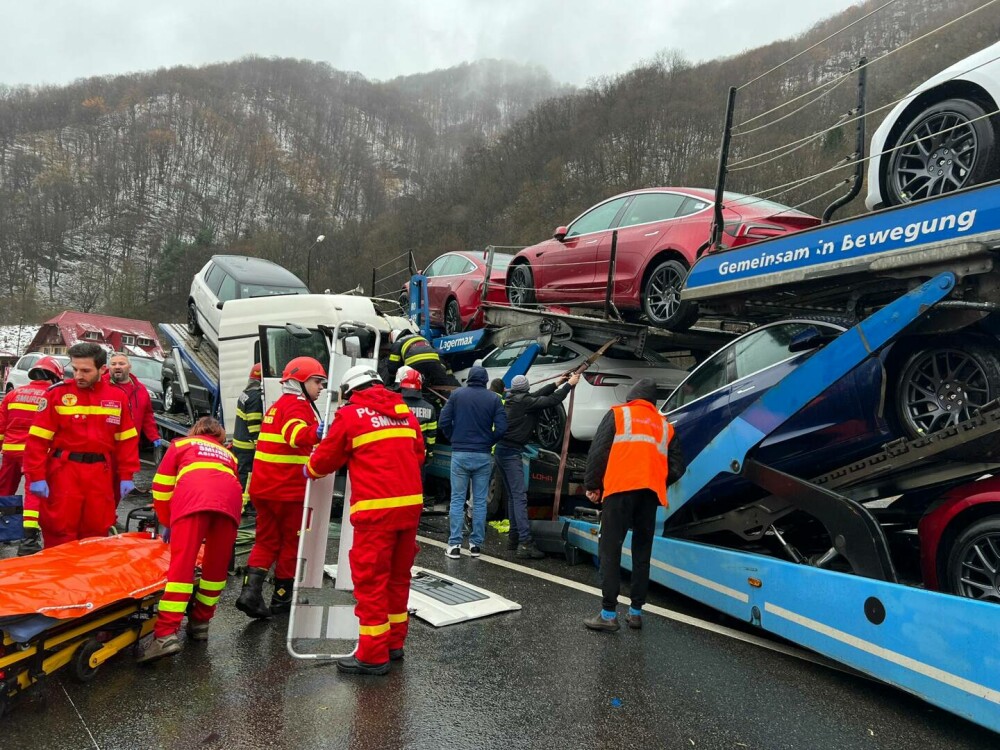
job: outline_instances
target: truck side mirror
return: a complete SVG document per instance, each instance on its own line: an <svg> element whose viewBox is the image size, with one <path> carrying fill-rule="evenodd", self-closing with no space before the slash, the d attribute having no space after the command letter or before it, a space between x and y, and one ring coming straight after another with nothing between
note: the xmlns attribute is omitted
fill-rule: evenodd
<svg viewBox="0 0 1000 750"><path fill-rule="evenodd" d="M344 339L344 349L346 355L352 358L358 358L362 356L361 348L360 337L356 336L349 336Z"/></svg>

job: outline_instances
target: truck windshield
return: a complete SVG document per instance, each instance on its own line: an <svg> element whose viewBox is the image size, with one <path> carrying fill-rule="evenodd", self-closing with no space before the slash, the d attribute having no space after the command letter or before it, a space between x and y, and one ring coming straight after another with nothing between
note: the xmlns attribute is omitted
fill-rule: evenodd
<svg viewBox="0 0 1000 750"><path fill-rule="evenodd" d="M267 327L266 332L267 355L263 373L265 377L279 377L287 363L295 357L308 356L316 359L326 367L330 356L324 335L319 331L310 329L310 338L298 338L292 335L283 327Z"/></svg>

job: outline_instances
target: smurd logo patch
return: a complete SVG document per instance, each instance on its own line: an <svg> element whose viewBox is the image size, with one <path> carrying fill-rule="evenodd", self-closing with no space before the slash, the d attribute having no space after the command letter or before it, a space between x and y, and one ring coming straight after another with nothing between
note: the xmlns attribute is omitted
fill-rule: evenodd
<svg viewBox="0 0 1000 750"><path fill-rule="evenodd" d="M61 399L62 404L66 406L73 406L77 404L78 400L76 394L64 394Z"/></svg>

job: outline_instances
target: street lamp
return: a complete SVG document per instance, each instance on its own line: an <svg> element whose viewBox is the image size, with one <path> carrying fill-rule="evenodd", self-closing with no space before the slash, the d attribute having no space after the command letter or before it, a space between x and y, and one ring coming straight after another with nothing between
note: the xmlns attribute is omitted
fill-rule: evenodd
<svg viewBox="0 0 1000 750"><path fill-rule="evenodd" d="M311 280L311 257L313 249L320 243L325 240L325 235L322 234L317 236L316 240L311 245L307 252L307 277L306 284L309 288Z"/></svg>

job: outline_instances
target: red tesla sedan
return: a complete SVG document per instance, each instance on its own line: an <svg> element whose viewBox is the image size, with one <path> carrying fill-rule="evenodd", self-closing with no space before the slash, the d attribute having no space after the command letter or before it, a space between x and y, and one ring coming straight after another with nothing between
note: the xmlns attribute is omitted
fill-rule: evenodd
<svg viewBox="0 0 1000 750"><path fill-rule="evenodd" d="M454 251L440 256L431 262L423 272L427 279L428 300L431 325L444 331L445 335L481 326L481 314L482 288L487 268L485 253ZM486 301L501 304L507 304L505 285L507 268L514 256L494 252ZM400 302L404 308L408 306L409 282L406 282Z"/></svg>
<svg viewBox="0 0 1000 750"><path fill-rule="evenodd" d="M678 330L691 325L697 316L696 305L680 301L679 292L689 269L710 239L713 216L714 190L666 187L638 190L615 196L587 210L568 226L556 228L553 238L519 251L508 267L506 282L508 299L515 306L534 304L591 305L604 303L608 282L612 232L618 232L613 302L620 311L640 311L651 325ZM723 245L735 247L815 226L821 220L778 203L734 193L726 193L723 208L724 224Z"/></svg>

